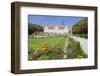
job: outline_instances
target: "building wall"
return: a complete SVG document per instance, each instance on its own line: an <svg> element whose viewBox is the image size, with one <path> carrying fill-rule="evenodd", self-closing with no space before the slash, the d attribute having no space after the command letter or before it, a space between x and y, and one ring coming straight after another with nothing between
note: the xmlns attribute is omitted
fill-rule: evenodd
<svg viewBox="0 0 100 76"><path fill-rule="evenodd" d="M59 30L57 26L56 25L55 29L48 29L48 27L46 25L44 28L44 32L55 33L63 33L61 34L66 33L68 33L68 27L66 26L64 30Z"/></svg>

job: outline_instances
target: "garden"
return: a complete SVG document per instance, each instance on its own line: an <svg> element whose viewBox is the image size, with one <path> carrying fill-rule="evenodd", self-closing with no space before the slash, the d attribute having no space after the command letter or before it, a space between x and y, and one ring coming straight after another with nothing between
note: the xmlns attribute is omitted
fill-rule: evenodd
<svg viewBox="0 0 100 76"><path fill-rule="evenodd" d="M30 50L29 48L30 59L29 57L30 61L31 59L36 60L44 60L53 59L57 59L62 58L63 54L62 56L63 52L62 50L63 50L65 46L65 42L66 38L62 37L47 37L45 38L36 38L27 40L29 41L29 46ZM34 57L31 57L32 56Z"/></svg>
<svg viewBox="0 0 100 76"><path fill-rule="evenodd" d="M38 37L31 38L30 36L28 39L28 60L51 60L55 59L53 60L60 59L74 59L78 58L79 59L83 58L87 58L87 56L83 51L81 48L80 44L77 40L76 42L73 38L70 38L66 35L59 35L57 36L58 35L54 36ZM66 44L67 42L67 46ZM64 57L65 56L67 57Z"/></svg>
<svg viewBox="0 0 100 76"><path fill-rule="evenodd" d="M36 24L28 23L29 27L28 25L28 60L49 60L64 59L78 59L87 58L87 53L84 51L87 51L87 48L83 46L87 44L87 42L83 43L82 44L82 39L85 39L86 42L88 38L88 18L86 17L81 19L79 21L74 24L71 30L67 33L60 34L60 33L44 32L44 26L42 26L38 24ZM77 40L74 38L73 37L73 36L77 37L82 38L81 40Z"/></svg>

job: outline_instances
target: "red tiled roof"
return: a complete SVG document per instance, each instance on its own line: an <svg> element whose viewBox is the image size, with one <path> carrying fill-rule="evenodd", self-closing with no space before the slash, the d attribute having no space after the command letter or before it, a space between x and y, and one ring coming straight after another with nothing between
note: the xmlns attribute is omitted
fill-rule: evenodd
<svg viewBox="0 0 100 76"><path fill-rule="evenodd" d="M65 26L61 25L62 26L58 26L56 27L60 30L64 30L65 28ZM47 26L48 29L55 29L55 26Z"/></svg>
<svg viewBox="0 0 100 76"><path fill-rule="evenodd" d="M65 26L58 26L59 31L60 30L64 30Z"/></svg>
<svg viewBox="0 0 100 76"><path fill-rule="evenodd" d="M55 26L47 26L49 30L50 29L55 29Z"/></svg>

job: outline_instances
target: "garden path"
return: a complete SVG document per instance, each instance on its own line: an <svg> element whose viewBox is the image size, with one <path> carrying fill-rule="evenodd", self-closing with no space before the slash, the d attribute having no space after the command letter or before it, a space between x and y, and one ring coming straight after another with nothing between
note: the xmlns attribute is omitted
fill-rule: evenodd
<svg viewBox="0 0 100 76"><path fill-rule="evenodd" d="M66 41L65 46L63 51L64 53L64 57L66 60L67 56L66 53L67 55L67 51L68 39L66 37Z"/></svg>

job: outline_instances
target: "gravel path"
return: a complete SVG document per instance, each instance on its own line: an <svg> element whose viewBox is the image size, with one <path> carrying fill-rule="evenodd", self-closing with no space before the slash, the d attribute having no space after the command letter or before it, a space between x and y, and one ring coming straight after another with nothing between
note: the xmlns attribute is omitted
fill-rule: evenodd
<svg viewBox="0 0 100 76"><path fill-rule="evenodd" d="M67 54L68 49L67 51L68 39L66 37L66 41L65 46L63 52L65 53L64 57L66 60L67 57L66 52Z"/></svg>
<svg viewBox="0 0 100 76"><path fill-rule="evenodd" d="M83 50L85 54L88 54L88 39L80 38L81 37L72 36L72 38L80 42L80 45Z"/></svg>

